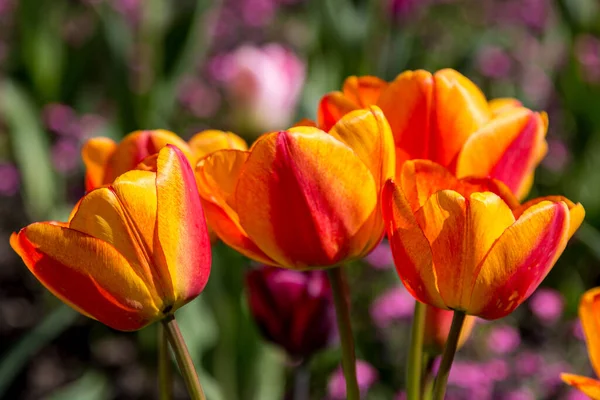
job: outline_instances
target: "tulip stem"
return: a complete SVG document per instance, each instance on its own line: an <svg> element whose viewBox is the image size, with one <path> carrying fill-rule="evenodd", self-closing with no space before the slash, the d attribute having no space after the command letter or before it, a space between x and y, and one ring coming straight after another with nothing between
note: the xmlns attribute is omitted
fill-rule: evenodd
<svg viewBox="0 0 600 400"><path fill-rule="evenodd" d="M163 325L159 324L157 325L158 353L158 365L159 387L159 396L160 400L172 400L172 395L173 384L172 380L171 359L169 348L168 339Z"/></svg>
<svg viewBox="0 0 600 400"><path fill-rule="evenodd" d="M328 275L332 291L336 313L337 323L340 337L342 354L342 367L346 383L347 400L360 400L360 394L356 374L356 370L355 349L350 317L350 303L348 286L344 272L341 267L336 267L328 270Z"/></svg>
<svg viewBox="0 0 600 400"><path fill-rule="evenodd" d="M466 316L465 312L459 311L454 311L451 327L443 354L437 377L435 381L433 395L433 400L443 400L445 394L447 381L457 348L460 335Z"/></svg>
<svg viewBox="0 0 600 400"><path fill-rule="evenodd" d="M415 301L414 313L411 331L410 347L408 357L406 393L407 391L407 400L420 400L422 387L421 384L421 375L423 367L422 361L423 357L423 343L425 320L426 305L418 301Z"/></svg>
<svg viewBox="0 0 600 400"><path fill-rule="evenodd" d="M294 377L293 400L309 400L310 390L310 372L307 361L303 361L294 368Z"/></svg>
<svg viewBox="0 0 600 400"><path fill-rule="evenodd" d="M162 323L163 323L167 336L168 340L175 355L180 371L192 400L204 400L206 399L196 371L184 340L177 323L173 315L169 315L163 319Z"/></svg>

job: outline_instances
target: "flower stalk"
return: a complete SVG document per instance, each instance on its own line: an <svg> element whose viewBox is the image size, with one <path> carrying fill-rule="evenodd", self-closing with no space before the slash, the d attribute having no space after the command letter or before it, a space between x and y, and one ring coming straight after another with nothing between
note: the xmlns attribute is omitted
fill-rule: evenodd
<svg viewBox="0 0 600 400"><path fill-rule="evenodd" d="M421 374L423 367L422 363L423 355L423 341L426 305L416 300L414 310L414 315L411 330L411 338L408 358L407 377L407 400L419 400L421 391Z"/></svg>
<svg viewBox="0 0 600 400"><path fill-rule="evenodd" d="M173 315L168 315L162 322L166 332L167 337L173 351L174 351L179 368L187 388L189 395L192 400L206 400L202 387L199 381L198 376L189 353L187 346L180 331L177 323Z"/></svg>
<svg viewBox="0 0 600 400"><path fill-rule="evenodd" d="M360 394L356 373L356 363L354 342L350 319L349 306L349 293L345 275L341 267L335 267L328 270L328 274L333 294L337 320L340 337L342 354L342 367L346 383L346 392L348 400L360 400Z"/></svg>
<svg viewBox="0 0 600 400"><path fill-rule="evenodd" d="M443 400L450 371L458 345L458 342L460 335L466 316L465 312L459 311L454 311L454 314L447 342L444 351L438 374L434 385L433 400Z"/></svg>
<svg viewBox="0 0 600 400"><path fill-rule="evenodd" d="M173 387L171 363L171 359L169 349L168 339L163 325L159 324L157 326L158 361L159 392L159 396L160 400L171 400Z"/></svg>

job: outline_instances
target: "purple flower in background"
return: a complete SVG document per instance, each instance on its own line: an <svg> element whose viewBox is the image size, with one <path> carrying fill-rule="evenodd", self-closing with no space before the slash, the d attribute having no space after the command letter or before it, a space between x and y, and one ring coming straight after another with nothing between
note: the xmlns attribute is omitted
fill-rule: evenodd
<svg viewBox="0 0 600 400"><path fill-rule="evenodd" d="M80 162L80 150L77 142L67 138L63 139L61 138L52 146L51 153L52 162L56 170L62 173L69 173L75 170L78 166Z"/></svg>
<svg viewBox="0 0 600 400"><path fill-rule="evenodd" d="M561 318L564 307L564 299L560 292L553 289L546 288L542 288L537 290L529 300L528 305L532 312L542 323L550 325L556 323Z"/></svg>
<svg viewBox="0 0 600 400"><path fill-rule="evenodd" d="M497 79L506 77L511 73L512 61L509 55L501 48L493 46L486 46L480 50L477 56L477 66L481 74L487 77Z"/></svg>
<svg viewBox="0 0 600 400"><path fill-rule="evenodd" d="M251 270L246 275L245 284L249 307L253 317L264 336L269 340L285 349L289 355L296 359L308 357L327 346L334 328L335 321L331 291L325 271L312 271L302 272L267 266L262 266Z"/></svg>
<svg viewBox="0 0 600 400"><path fill-rule="evenodd" d="M496 381L503 381L508 377L509 373L509 366L506 360L500 359L495 359L489 361L482 366L487 375L491 380Z"/></svg>
<svg viewBox="0 0 600 400"><path fill-rule="evenodd" d="M414 299L403 286L398 286L387 291L377 298L370 307L371 318L378 327L382 329L388 326L394 321L411 317L414 311Z"/></svg>
<svg viewBox="0 0 600 400"><path fill-rule="evenodd" d="M549 398L553 395L555 391L562 387L564 384L560 376L564 371L571 371L572 367L567 363L562 361L544 365L540 372L540 381L542 386L545 391L545 396L543 397Z"/></svg>
<svg viewBox="0 0 600 400"><path fill-rule="evenodd" d="M52 103L45 106L43 110L43 117L46 127L51 131L59 135L70 136L77 136L78 131L77 124L77 116L74 110L70 106L59 103Z"/></svg>
<svg viewBox="0 0 600 400"><path fill-rule="evenodd" d="M15 195L19 191L20 185L20 175L18 169L13 164L7 163L0 163L0 196L7 196L7 197Z"/></svg>
<svg viewBox="0 0 600 400"><path fill-rule="evenodd" d="M241 14L245 24L251 27L260 27L268 24L273 18L277 9L277 5L275 0L242 0L241 9Z"/></svg>
<svg viewBox="0 0 600 400"><path fill-rule="evenodd" d="M391 251L389 243L385 242L381 242L371 253L364 258L366 262L370 264L373 268L381 270L388 269L394 265L393 257Z"/></svg>
<svg viewBox="0 0 600 400"><path fill-rule="evenodd" d="M287 128L294 114L297 102L304 82L305 72L304 63L291 51L278 44L270 44L262 47L257 47L246 45L239 48L218 61L222 69L219 74L227 94L233 106L233 111L239 123L248 125L251 130L258 132L270 131Z"/></svg>
<svg viewBox="0 0 600 400"><path fill-rule="evenodd" d="M360 360L356 360L356 372L359 389L362 397L366 394L371 386L378 380L378 372L370 364L365 361ZM341 400L346 399L346 383L341 366L334 371L329 380L328 387L328 398L331 400Z"/></svg>
<svg viewBox="0 0 600 400"><path fill-rule="evenodd" d="M403 19L408 17L416 11L418 7L422 7L427 1L419 0L388 0L388 9L392 16L398 18Z"/></svg>
<svg viewBox="0 0 600 400"><path fill-rule="evenodd" d="M543 356L541 354L530 351L523 351L518 354L515 359L515 370L518 375L525 377L532 376L539 372L544 362Z"/></svg>
<svg viewBox="0 0 600 400"><path fill-rule="evenodd" d="M487 346L490 351L495 354L499 354L499 355L513 352L519 347L521 340L519 332L515 327L508 325L502 325L500 326L496 326L491 328L487 338Z"/></svg>
<svg viewBox="0 0 600 400"><path fill-rule="evenodd" d="M562 140L554 138L547 138L548 146L548 153L546 157L542 160L542 164L547 168L555 172L559 172L563 170L567 165L570 160L571 155L567 146Z"/></svg>
<svg viewBox="0 0 600 400"><path fill-rule="evenodd" d="M582 72L583 78L590 83L600 83L600 39L589 34L585 34L578 37L575 42L575 54L579 62Z"/></svg>
<svg viewBox="0 0 600 400"><path fill-rule="evenodd" d="M221 103L221 98L218 92L212 88L206 85L200 80L194 77L185 77L182 81L179 91L179 101L195 116L199 118L207 118L213 116L218 110Z"/></svg>
<svg viewBox="0 0 600 400"><path fill-rule="evenodd" d="M585 341L585 337L582 325L580 320L578 319L573 322L572 329L572 333L574 337L581 341Z"/></svg>
<svg viewBox="0 0 600 400"><path fill-rule="evenodd" d="M501 398L503 400L536 400L536 398L533 392L528 388L521 388L519 389L513 390L504 394Z"/></svg>
<svg viewBox="0 0 600 400"><path fill-rule="evenodd" d="M576 389L572 389L567 392L566 396L563 396L564 400L589 400L589 397L586 395L581 391Z"/></svg>

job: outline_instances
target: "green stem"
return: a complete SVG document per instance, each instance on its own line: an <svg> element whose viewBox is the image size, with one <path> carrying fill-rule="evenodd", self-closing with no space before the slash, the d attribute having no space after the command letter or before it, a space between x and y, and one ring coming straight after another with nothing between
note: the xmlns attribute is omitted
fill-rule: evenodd
<svg viewBox="0 0 600 400"><path fill-rule="evenodd" d="M293 400L309 400L310 390L310 372L307 361L303 361L295 367L294 372L294 377Z"/></svg>
<svg viewBox="0 0 600 400"><path fill-rule="evenodd" d="M466 314L461 311L454 311L451 327L443 354L442 359L436 380L434 385L433 400L443 400L445 394L447 381L457 348L460 335L465 320Z"/></svg>
<svg viewBox="0 0 600 400"><path fill-rule="evenodd" d="M336 267L328 270L328 275L333 295L337 321L341 344L342 356L342 367L346 383L347 400L360 400L360 394L356 374L356 366L354 342L351 325L349 307L349 292L344 272L341 267Z"/></svg>
<svg viewBox="0 0 600 400"><path fill-rule="evenodd" d="M424 364L425 365L424 372L422 378L422 400L431 400L432 396L434 379L433 369L434 363L435 365L436 356L429 354L425 353L425 357Z"/></svg>
<svg viewBox="0 0 600 400"><path fill-rule="evenodd" d="M173 315L170 315L162 320L162 322L166 332L168 340L175 354L178 365L190 396L192 400L205 400L205 396L187 347L180 331L177 323Z"/></svg>
<svg viewBox="0 0 600 400"><path fill-rule="evenodd" d="M171 400L173 387L171 365L171 359L169 349L168 339L163 325L157 324L158 344L158 367L160 400Z"/></svg>
<svg viewBox="0 0 600 400"><path fill-rule="evenodd" d="M425 319L426 305L416 300L414 310L414 315L411 330L411 338L408 359L407 378L407 400L419 400L421 392L421 374L423 366L422 362L423 352L423 342Z"/></svg>

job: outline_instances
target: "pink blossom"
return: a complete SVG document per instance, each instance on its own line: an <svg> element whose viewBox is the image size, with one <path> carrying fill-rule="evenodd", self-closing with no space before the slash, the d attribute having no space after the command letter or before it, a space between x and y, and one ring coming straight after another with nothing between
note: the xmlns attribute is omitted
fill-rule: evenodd
<svg viewBox="0 0 600 400"><path fill-rule="evenodd" d="M376 325L382 329L390 325L393 321L411 317L414 310L414 299L403 286L398 286L384 293L375 300L370 309L371 317Z"/></svg>
<svg viewBox="0 0 600 400"><path fill-rule="evenodd" d="M243 46L229 54L226 58L221 60L221 77L228 96L234 108L234 114L237 118L238 123L247 124L250 129L257 132L269 131L286 128L291 122L302 87L305 75L305 65L294 53L278 44L270 44L263 47L256 47L248 45Z"/></svg>
<svg viewBox="0 0 600 400"><path fill-rule="evenodd" d="M365 261L370 264L374 268L380 270L388 269L394 265L393 258L390 247L388 242L382 242L368 255L365 257Z"/></svg>
<svg viewBox="0 0 600 400"><path fill-rule="evenodd" d="M547 288L542 288L537 290L529 300L528 305L532 312L542 323L550 325L556 323L562 315L564 307L564 300L560 292Z"/></svg>
<svg viewBox="0 0 600 400"><path fill-rule="evenodd" d="M492 327L487 338L487 346L490 351L496 354L501 354L510 353L516 350L520 344L521 340L519 332L516 328L509 325L498 326Z"/></svg>
<svg viewBox="0 0 600 400"><path fill-rule="evenodd" d="M378 371L365 361L357 360L356 363L356 372L358 384L361 395L365 395L369 389L378 379ZM346 399L346 383L341 366L336 369L329 379L328 388L328 395L330 400L341 400Z"/></svg>
<svg viewBox="0 0 600 400"><path fill-rule="evenodd" d="M0 163L0 177L2 177L0 180L0 196L12 196L16 194L19 190L20 186L20 177L18 169L14 165L7 163Z"/></svg>

